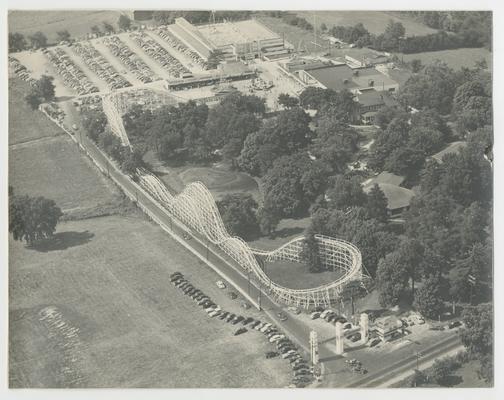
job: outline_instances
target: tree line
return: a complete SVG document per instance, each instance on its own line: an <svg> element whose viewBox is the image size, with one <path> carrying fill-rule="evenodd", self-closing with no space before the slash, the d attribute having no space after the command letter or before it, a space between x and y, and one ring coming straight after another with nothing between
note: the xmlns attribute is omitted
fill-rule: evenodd
<svg viewBox="0 0 504 400"><path fill-rule="evenodd" d="M360 23L353 26L333 26L329 31L330 34L348 43L352 43L359 47L368 47L382 51L406 53L414 53L469 47L485 47L489 48L491 45L491 18L489 22L487 17L480 18L476 17L468 16L466 20L451 31L442 29L435 33L423 35L406 36L406 30L402 23L390 20L383 33L378 35L372 34Z"/></svg>

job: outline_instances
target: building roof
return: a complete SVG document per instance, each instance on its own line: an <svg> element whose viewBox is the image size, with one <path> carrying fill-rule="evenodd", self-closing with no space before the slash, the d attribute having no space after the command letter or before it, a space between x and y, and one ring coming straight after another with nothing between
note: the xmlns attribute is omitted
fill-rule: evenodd
<svg viewBox="0 0 504 400"><path fill-rule="evenodd" d="M385 183L378 183L379 188L382 190L387 200L387 208L392 211L406 207L410 205L411 199L416 195L413 191L396 185ZM370 184L366 185L363 189L365 193L369 193L374 186L375 182Z"/></svg>
<svg viewBox="0 0 504 400"><path fill-rule="evenodd" d="M338 91L346 89L363 88L373 87L380 88L384 86L398 85L397 82L373 68L373 67L354 69L345 64L328 66L310 70L308 73L327 88Z"/></svg>
<svg viewBox="0 0 504 400"><path fill-rule="evenodd" d="M378 175L364 182L363 185L367 186L368 185L374 185L374 183L383 183L392 184L398 186L402 184L405 178L386 171L383 171Z"/></svg>
<svg viewBox="0 0 504 400"><path fill-rule="evenodd" d="M391 332L398 329L402 327L402 323L396 316L392 315L393 316L389 316L377 319L374 324L377 329L379 329L382 333L387 334L385 333Z"/></svg>
<svg viewBox="0 0 504 400"><path fill-rule="evenodd" d="M325 67L317 69L310 70L309 74L326 87L338 91L348 89L356 88L358 86L352 81L353 75L353 70L345 64L340 65Z"/></svg>
<svg viewBox="0 0 504 400"><path fill-rule="evenodd" d="M381 91L379 92L374 89L366 89L361 91L357 96L357 100L361 105L365 107L378 106L397 106L397 101L393 98L390 95L387 91Z"/></svg>
<svg viewBox="0 0 504 400"><path fill-rule="evenodd" d="M197 28L204 37L216 46L225 46L230 44L243 43L248 43L253 41L279 38L279 35L270 30L255 20L243 20L245 21L232 22L228 22L206 25L198 26Z"/></svg>
<svg viewBox="0 0 504 400"><path fill-rule="evenodd" d="M444 149L437 153L432 156L432 158L433 158L440 163L442 163L442 159L444 155L454 153L458 153L462 148L466 147L467 143L468 142L462 141L457 141L449 144Z"/></svg>

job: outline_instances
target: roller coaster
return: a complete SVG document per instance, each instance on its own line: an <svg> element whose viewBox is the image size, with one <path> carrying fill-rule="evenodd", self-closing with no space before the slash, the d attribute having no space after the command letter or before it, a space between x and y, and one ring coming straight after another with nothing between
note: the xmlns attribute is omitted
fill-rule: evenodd
<svg viewBox="0 0 504 400"><path fill-rule="evenodd" d="M195 182L188 184L180 194L172 195L165 185L154 175L143 169L138 171L139 183L141 187L160 203L169 215L174 217L192 231L195 231L230 257L246 272L253 274L261 286L268 289L270 294L275 300L290 305L307 308L311 306L323 305L328 306L339 299L343 290L348 283L357 281L361 283L364 277L361 253L356 246L346 241L316 234L321 262L326 268L343 272L341 277L334 281L313 288L301 289L287 288L272 281L261 266L261 259L270 262L279 261L302 262L301 252L304 244L304 237L297 237L277 249L270 251L251 248L241 237L232 236L227 232L213 197L203 183ZM114 105L114 101L108 97L103 100L103 107L113 133L121 139L124 145L129 145L120 112Z"/></svg>

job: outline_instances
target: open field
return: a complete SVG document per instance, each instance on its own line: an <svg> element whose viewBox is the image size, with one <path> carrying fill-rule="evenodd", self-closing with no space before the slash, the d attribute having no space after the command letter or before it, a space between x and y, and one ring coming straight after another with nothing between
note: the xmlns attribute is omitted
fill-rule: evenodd
<svg viewBox="0 0 504 400"><path fill-rule="evenodd" d="M460 48L462 49L445 50L412 54L397 54L399 58L404 60L406 62L415 59L420 59L425 66L437 59L445 62L453 69L457 70L463 67L474 67L475 63L484 59L487 63L488 67L492 70L492 53L488 50L484 48Z"/></svg>
<svg viewBox="0 0 504 400"><path fill-rule="evenodd" d="M25 98L31 88L28 83L17 78L9 79L9 145L12 145L46 137L52 137L66 134L61 130L43 114L37 111L33 111L30 106L26 103Z"/></svg>
<svg viewBox="0 0 504 400"><path fill-rule="evenodd" d="M384 11L315 11L317 28L319 29L321 23L325 23L329 30L333 26L353 26L361 22L369 32L373 34L379 34L383 33L387 25L391 19L397 22L401 22L404 26L406 30L406 35L423 35L436 32L436 30L428 27L405 16L398 16L392 13ZM301 17L303 17L313 25L314 11L297 11L296 14Z"/></svg>
<svg viewBox="0 0 504 400"><path fill-rule="evenodd" d="M91 26L97 25L102 29L102 22L106 21L117 27L117 21L121 13L119 10L99 11L94 10L70 11L55 10L47 11L25 11L17 10L8 12L8 26L9 32L18 32L28 36L39 30L48 37L49 42L56 42L57 38L56 32L66 29L75 38L81 37L91 32Z"/></svg>
<svg viewBox="0 0 504 400"><path fill-rule="evenodd" d="M9 152L9 185L13 186L17 194L39 195L55 200L58 206L65 210L81 210L115 202L119 199L119 193L117 189L95 170L91 162L80 154L76 146L66 134L39 111L34 111L24 104L24 98L28 85L17 79L11 79L9 87L9 137L10 141Z"/></svg>
<svg viewBox="0 0 504 400"><path fill-rule="evenodd" d="M259 316L258 312L241 308L239 299L232 300L214 284L218 276L172 240L158 227L142 218L128 218L113 216L60 223L55 239L30 249L18 242L10 242L9 290L10 310L10 387L284 387L288 382L289 364L283 359L266 360L263 353L273 348L261 334L253 330L236 337L231 334L238 328L209 317L169 282L169 273L180 271L197 287L201 288L226 310L244 315Z"/></svg>

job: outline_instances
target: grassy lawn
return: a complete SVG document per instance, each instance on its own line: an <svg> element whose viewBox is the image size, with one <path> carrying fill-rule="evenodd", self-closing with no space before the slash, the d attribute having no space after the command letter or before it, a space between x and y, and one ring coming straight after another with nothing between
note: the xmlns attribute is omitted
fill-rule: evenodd
<svg viewBox="0 0 504 400"><path fill-rule="evenodd" d="M9 155L9 185L13 186L17 194L40 195L55 200L58 206L65 210L82 210L115 202L119 197L119 192L112 184L99 174L90 161L81 154L72 140L60 129L39 111L35 111L23 106L23 99L27 89L25 83L17 80L10 80L9 104L9 136L10 140Z"/></svg>
<svg viewBox="0 0 504 400"><path fill-rule="evenodd" d="M28 83L17 78L9 79L9 143L10 145L44 137L52 137L66 134L61 130L43 114L37 111L33 111L30 106L26 103L25 98L29 91L30 87Z"/></svg>
<svg viewBox="0 0 504 400"><path fill-rule="evenodd" d="M457 70L463 67L474 67L474 64L482 59L485 59L490 69L492 69L492 53L484 48L460 48L462 49L445 50L412 54L398 54L398 57L404 59L404 61L410 61L414 59L420 59L424 65L428 64L437 59L445 62L453 69Z"/></svg>
<svg viewBox="0 0 504 400"><path fill-rule="evenodd" d="M177 270L183 272L194 285L201 288L227 311L259 317L258 311L241 309L239 299L233 301L214 284L218 276L172 240L158 227L142 218L128 218L113 216L61 223L55 239L29 249L19 242L10 242L9 290L10 334L9 353L10 387L282 387L288 384L290 365L283 359L266 360L263 353L273 348L260 333L253 331L234 337L233 333L237 327L210 318L181 292L169 283L169 274Z"/></svg>
<svg viewBox="0 0 504 400"><path fill-rule="evenodd" d="M317 27L318 29L321 23L325 23L329 29L333 26L353 26L361 22L371 34L379 34L383 33L387 25L391 19L396 22L400 22L404 25L407 35L423 35L436 32L435 30L404 16L398 16L392 13L384 11L329 11L315 11ZM313 25L314 11L296 11L297 15L306 19Z"/></svg>
<svg viewBox="0 0 504 400"><path fill-rule="evenodd" d="M10 11L8 15L8 26L9 32L18 32L27 36L37 31L43 32L48 38L49 42L56 42L57 38L56 32L66 29L75 38L83 36L91 31L91 26L97 25L102 29L102 22L106 21L117 27L117 21L121 12L119 10L111 11L99 11L95 10L77 11L65 11L61 10L41 11L26 11L18 10L16 11Z"/></svg>

